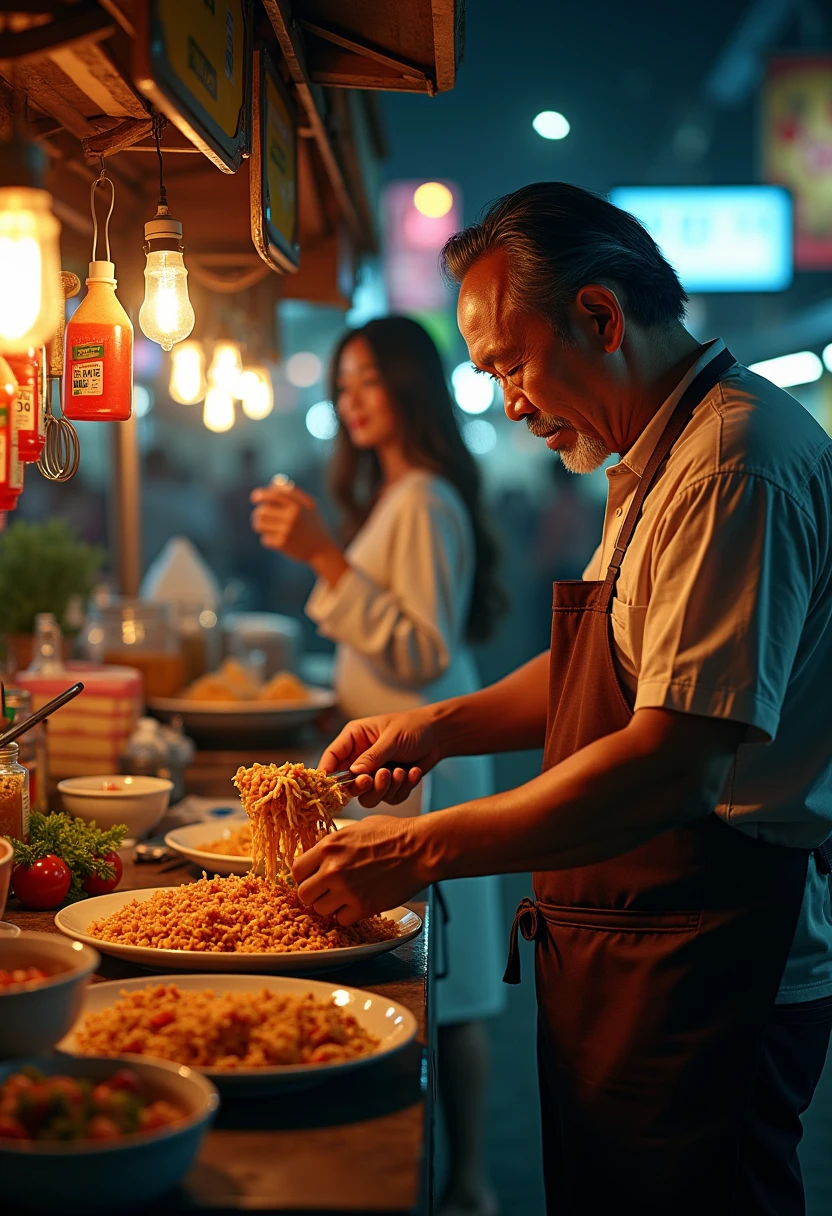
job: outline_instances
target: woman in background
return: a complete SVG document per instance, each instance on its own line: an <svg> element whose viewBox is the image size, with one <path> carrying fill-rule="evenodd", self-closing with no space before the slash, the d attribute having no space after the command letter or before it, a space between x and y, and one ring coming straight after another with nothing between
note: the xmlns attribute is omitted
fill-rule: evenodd
<svg viewBox="0 0 832 1216"><path fill-rule="evenodd" d="M310 566L319 578L305 609L321 634L336 642L336 689L341 709L350 718L401 710L477 690L479 683L470 643L487 639L504 603L495 578L496 550L483 521L478 470L461 437L438 351L425 330L413 320L395 316L372 321L341 339L331 363L331 395L340 423L331 473L334 495L344 517L345 551L330 534L313 499L288 482L253 491L253 526L264 544ZM439 1084L448 1133L450 1172L439 1216L493 1216L497 1209L483 1161L483 1132L488 1053L482 1019L502 1012L502 931L497 878L467 878L441 885L449 913L445 975L437 984ZM439 809L493 792L490 757L462 757L445 760L433 771L428 806L419 808L419 790L400 810L406 814Z"/></svg>

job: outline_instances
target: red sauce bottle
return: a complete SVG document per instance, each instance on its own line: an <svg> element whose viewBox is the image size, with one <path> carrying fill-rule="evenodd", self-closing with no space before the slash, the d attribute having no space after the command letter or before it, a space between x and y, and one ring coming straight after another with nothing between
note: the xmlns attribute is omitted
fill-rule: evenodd
<svg viewBox="0 0 832 1216"><path fill-rule="evenodd" d="M89 263L88 292L66 325L64 370L63 415L73 421L126 421L132 413L133 327L115 292L114 264L109 261L93 261Z"/></svg>
<svg viewBox="0 0 832 1216"><path fill-rule="evenodd" d="M5 512L16 508L23 486L23 468L18 456L16 433L13 423L13 414L14 404L17 394L17 383L6 359L0 355L0 512Z"/></svg>
<svg viewBox="0 0 832 1216"><path fill-rule="evenodd" d="M42 373L39 352L36 348L30 348L27 352L7 355L6 359L17 382L18 388L12 417L17 439L18 453L21 462L36 462L40 457L45 441L45 424L42 388Z"/></svg>

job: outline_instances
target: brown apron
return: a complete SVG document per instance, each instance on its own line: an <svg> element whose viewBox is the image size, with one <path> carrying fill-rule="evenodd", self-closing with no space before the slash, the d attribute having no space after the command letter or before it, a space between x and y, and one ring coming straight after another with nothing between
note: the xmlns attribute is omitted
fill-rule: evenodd
<svg viewBox="0 0 832 1216"><path fill-rule="evenodd" d="M535 900L523 900L515 917L506 981L519 982L517 931L536 942L536 978L539 1010L538 1047L547 1209L551 1216L592 1216L613 1211L658 1216L720 1216L742 1210L735 1205L741 1133L765 1026L772 1009L794 933L804 891L808 852L756 841L713 816L669 831L620 856L602 863L534 874ZM617 675L613 656L610 615L616 580L645 499L662 464L700 402L735 361L726 350L701 371L683 395L647 465L604 580L554 583L549 705L544 770L603 736L625 728L633 710Z"/></svg>

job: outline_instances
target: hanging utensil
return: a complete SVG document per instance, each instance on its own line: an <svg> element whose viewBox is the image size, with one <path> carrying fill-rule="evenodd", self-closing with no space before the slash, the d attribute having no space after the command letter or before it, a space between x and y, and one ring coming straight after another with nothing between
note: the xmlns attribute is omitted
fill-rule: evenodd
<svg viewBox="0 0 832 1216"><path fill-rule="evenodd" d="M59 383L57 393L60 401L60 385L63 377L64 355L64 339L66 316L64 306L60 313L58 328L48 350L48 376L45 367L43 380L45 428L45 443L37 467L46 479L57 482L66 482L76 474L80 460L80 445L77 433L69 420L55 415L52 406L55 382ZM71 272L61 271L60 277L64 301L78 294L81 286L79 277Z"/></svg>
<svg viewBox="0 0 832 1216"><path fill-rule="evenodd" d="M58 709L76 697L84 688L84 684L79 682L68 689L4 733L0 737L0 748L14 741L40 723Z"/></svg>

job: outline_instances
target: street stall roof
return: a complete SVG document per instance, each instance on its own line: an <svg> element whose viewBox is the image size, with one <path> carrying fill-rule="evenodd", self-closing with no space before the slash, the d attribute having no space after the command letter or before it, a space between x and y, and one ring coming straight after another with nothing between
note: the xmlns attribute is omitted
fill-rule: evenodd
<svg viewBox="0 0 832 1216"><path fill-rule="evenodd" d="M0 73L9 110L15 92L27 99L27 132L45 146L52 162L49 182L67 236L82 235L85 247L91 229L84 194L102 156L140 212L154 194L155 160L135 153L154 153L149 99L169 120L163 136L167 178L175 188L176 205L185 226L189 253L201 257L205 280L219 286L223 268L233 268L239 283L256 276L260 257L274 270L287 271L252 240L250 169L251 131L242 127L233 150L218 148L162 81L156 86L149 41L202 7L183 0L17 0L0 13ZM464 0L375 0L370 6L361 0L238 0L237 7L249 25L245 53L250 59L254 42L266 47L291 93L296 112L300 263L294 281L284 277L279 294L337 304L349 290L350 277L342 267L377 246L375 195L384 139L373 90L403 90L434 94L452 87L462 51ZM216 165L230 180L222 181L212 166ZM213 203L206 218L206 189Z"/></svg>

